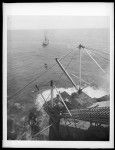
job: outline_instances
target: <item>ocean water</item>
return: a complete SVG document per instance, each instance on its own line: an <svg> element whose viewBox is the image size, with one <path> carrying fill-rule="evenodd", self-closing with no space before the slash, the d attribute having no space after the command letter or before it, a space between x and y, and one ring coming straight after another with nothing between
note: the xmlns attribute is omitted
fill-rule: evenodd
<svg viewBox="0 0 115 150"><path fill-rule="evenodd" d="M30 101L31 99L35 99L34 95L31 90L35 90L35 84L39 85L42 91L48 90L48 85L48 81L53 80L57 80L62 72L58 65L57 65L52 69L43 75L41 75L45 70L44 63L48 63L48 68L54 64L56 57L60 58L71 50L73 52L67 56L63 61L62 59L62 64L66 67L72 57L73 59L71 63L67 69L69 73L73 73L79 76L79 52L77 48L78 44L81 43L88 47L93 48L95 51L98 50L102 52L106 50L109 54L110 48L109 50L110 44L109 29L67 29L59 29L55 30L7 30L7 54L8 58L7 61L7 65L8 73L7 71L8 96L11 96L26 85L28 83L37 76L42 76L25 88L20 94L16 95L13 99L19 101ZM105 74L100 70L87 54L83 50L82 55L82 78L86 81L94 84L96 89L96 93L99 93L99 90L103 91L104 93L109 92L109 67L110 63L104 60L98 55L95 56L92 54L96 60L106 72ZM56 85L58 88L65 87L71 88L72 86L64 74ZM49 40L49 45L45 47L42 47L42 43L44 39L44 33ZM74 77L72 77L75 83L79 85L79 80ZM90 86L88 94L94 89ZM109 58L109 56L103 53L103 57ZM42 86L46 84L47 86ZM104 94L99 94L102 95Z"/></svg>

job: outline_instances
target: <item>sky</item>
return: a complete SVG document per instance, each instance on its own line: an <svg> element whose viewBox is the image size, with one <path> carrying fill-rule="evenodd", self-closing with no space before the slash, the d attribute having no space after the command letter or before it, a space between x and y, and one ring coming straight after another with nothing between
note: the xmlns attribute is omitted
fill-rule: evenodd
<svg viewBox="0 0 115 150"><path fill-rule="evenodd" d="M33 15L35 16L29 15L10 15L12 16L7 16L7 29L14 29L12 30L21 29L70 29L87 28L109 28L109 22L110 24L109 17L105 16L66 16L68 15L64 16L63 15L59 16L43 16L37 15L39 16Z"/></svg>

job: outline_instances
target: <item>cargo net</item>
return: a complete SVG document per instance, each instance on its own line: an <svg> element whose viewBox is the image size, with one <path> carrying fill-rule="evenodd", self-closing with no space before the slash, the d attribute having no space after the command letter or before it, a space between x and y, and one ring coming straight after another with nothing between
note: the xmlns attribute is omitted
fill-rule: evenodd
<svg viewBox="0 0 115 150"><path fill-rule="evenodd" d="M82 109L72 110L70 111L72 115L72 117L69 117L71 116L67 113L63 113L62 116L62 118L60 122L63 125L65 125L77 127L77 126L79 123L79 121L88 122L92 125L94 122L95 126L100 125L109 125L110 119L110 108L108 107L96 107L98 108Z"/></svg>

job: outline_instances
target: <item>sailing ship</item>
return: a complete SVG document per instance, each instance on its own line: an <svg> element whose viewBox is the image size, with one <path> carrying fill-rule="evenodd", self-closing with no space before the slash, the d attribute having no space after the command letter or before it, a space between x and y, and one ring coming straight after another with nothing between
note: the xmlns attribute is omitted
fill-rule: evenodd
<svg viewBox="0 0 115 150"><path fill-rule="evenodd" d="M47 35L45 35L42 45L44 47L46 47L49 43L49 39L45 36Z"/></svg>

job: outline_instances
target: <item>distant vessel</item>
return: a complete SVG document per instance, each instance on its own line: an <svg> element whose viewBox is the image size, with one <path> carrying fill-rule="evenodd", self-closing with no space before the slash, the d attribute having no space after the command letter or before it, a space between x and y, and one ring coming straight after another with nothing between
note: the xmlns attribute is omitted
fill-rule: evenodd
<svg viewBox="0 0 115 150"><path fill-rule="evenodd" d="M43 47L46 47L49 43L49 39L45 36L44 40L42 44Z"/></svg>

